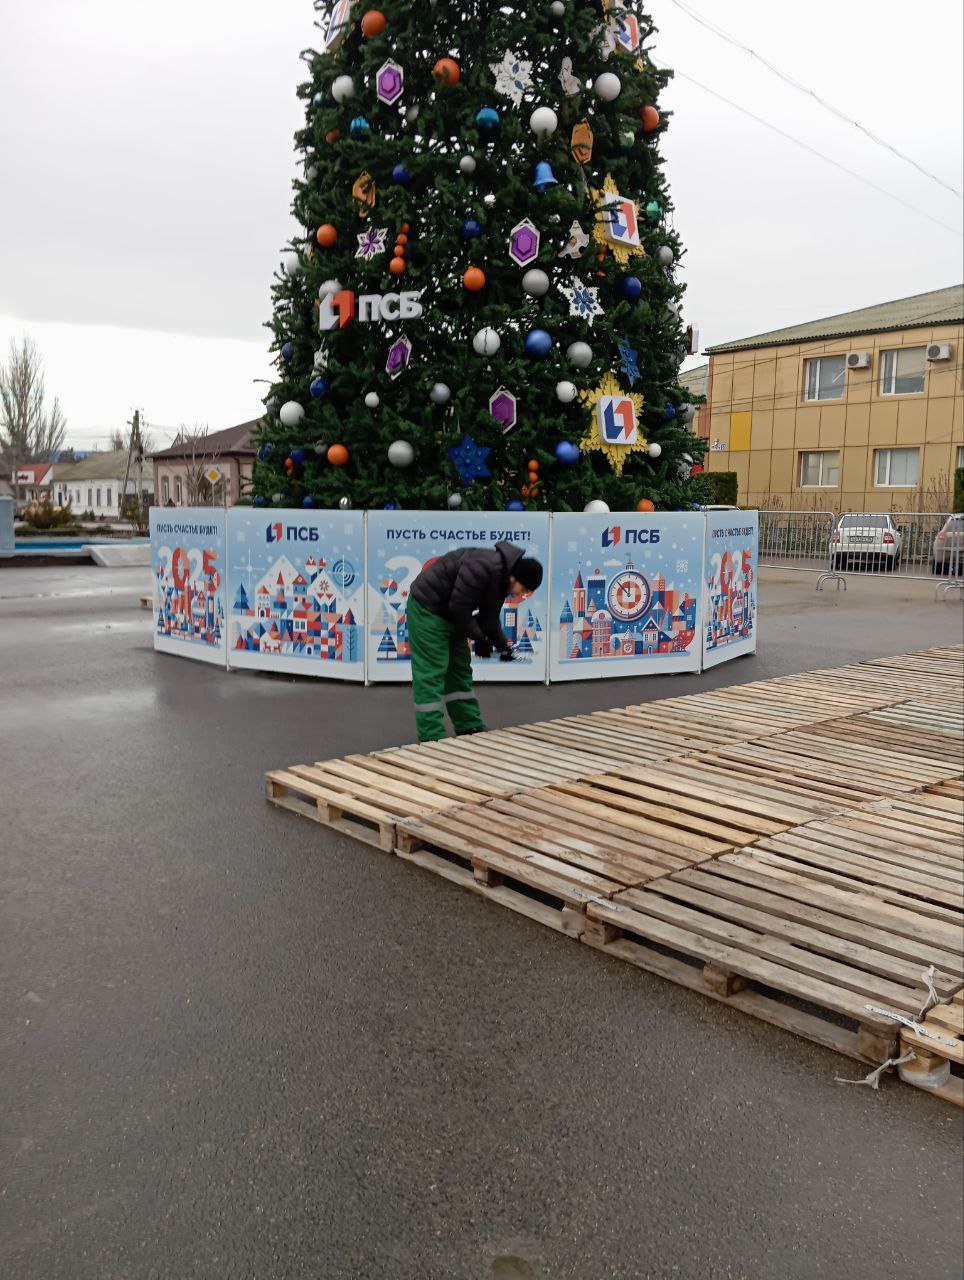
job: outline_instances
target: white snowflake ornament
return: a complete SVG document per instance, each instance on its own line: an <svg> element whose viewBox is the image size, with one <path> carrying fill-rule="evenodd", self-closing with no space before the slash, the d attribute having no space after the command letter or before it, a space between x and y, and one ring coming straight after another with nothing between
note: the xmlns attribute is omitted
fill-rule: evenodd
<svg viewBox="0 0 964 1280"><path fill-rule="evenodd" d="M387 229L369 227L363 232L357 235L358 247L355 257L369 261L386 251Z"/></svg>
<svg viewBox="0 0 964 1280"><path fill-rule="evenodd" d="M560 292L569 299L570 307L570 315L584 319L591 325L595 317L604 313L598 299L599 292L598 288L589 287L578 280L569 285L560 285Z"/></svg>
<svg viewBox="0 0 964 1280"><path fill-rule="evenodd" d="M583 85L573 72L572 58L566 56L562 61L559 77L564 93L568 96L575 96L582 92Z"/></svg>
<svg viewBox="0 0 964 1280"><path fill-rule="evenodd" d="M589 245L589 237L582 229L579 221L575 220L571 225L567 242L558 255L561 258L565 257L576 259L581 258L583 250Z"/></svg>
<svg viewBox="0 0 964 1280"><path fill-rule="evenodd" d="M525 92L532 87L532 62L521 58L509 49L504 55L501 63L490 64L490 69L495 77L495 89L501 94L510 98L517 107L521 104Z"/></svg>

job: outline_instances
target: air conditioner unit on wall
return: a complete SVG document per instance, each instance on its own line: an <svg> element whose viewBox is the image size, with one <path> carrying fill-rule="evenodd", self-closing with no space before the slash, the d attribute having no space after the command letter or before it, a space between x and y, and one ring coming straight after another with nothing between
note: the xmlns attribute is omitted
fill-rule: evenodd
<svg viewBox="0 0 964 1280"><path fill-rule="evenodd" d="M853 352L847 355L846 364L848 369L857 369L868 368L871 363L871 355L867 352Z"/></svg>
<svg viewBox="0 0 964 1280"><path fill-rule="evenodd" d="M940 361L949 360L952 355L952 346L948 343L933 343L928 345L926 352L927 361Z"/></svg>

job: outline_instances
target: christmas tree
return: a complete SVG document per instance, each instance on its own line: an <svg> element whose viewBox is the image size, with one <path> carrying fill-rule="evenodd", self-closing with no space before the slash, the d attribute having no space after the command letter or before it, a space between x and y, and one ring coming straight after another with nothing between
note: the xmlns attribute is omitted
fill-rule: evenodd
<svg viewBox="0 0 964 1280"><path fill-rule="evenodd" d="M671 225L672 205L660 158L659 94L670 76L650 63L643 47L654 31L645 17L613 0L548 0L532 10L493 0L386 1L378 10L340 0L320 13L321 49L304 54L312 76L298 91L306 101L306 126L296 137L305 172L295 183L294 213L307 238L291 243L274 286L273 332L278 372L266 404L251 492L256 505L492 509L687 509L706 498L701 462L705 445L687 430L694 414L677 377L687 345L681 320L680 243Z"/></svg>

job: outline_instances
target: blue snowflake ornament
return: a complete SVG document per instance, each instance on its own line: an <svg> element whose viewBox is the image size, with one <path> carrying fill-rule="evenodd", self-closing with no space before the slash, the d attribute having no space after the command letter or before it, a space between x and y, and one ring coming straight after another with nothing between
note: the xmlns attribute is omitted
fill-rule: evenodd
<svg viewBox="0 0 964 1280"><path fill-rule="evenodd" d="M467 486L477 479L490 478L490 472L486 464L492 448L478 445L469 435L465 435L458 446L448 449L448 453L459 474L462 483Z"/></svg>
<svg viewBox="0 0 964 1280"><path fill-rule="evenodd" d="M631 388L635 386L641 377L638 360L638 352L630 344L627 339L618 344L622 370Z"/></svg>
<svg viewBox="0 0 964 1280"><path fill-rule="evenodd" d="M578 281L574 281L571 285L560 286L560 292L569 299L570 307L570 315L583 319L592 324L595 316L603 314L603 309L598 299L599 288L590 287Z"/></svg>

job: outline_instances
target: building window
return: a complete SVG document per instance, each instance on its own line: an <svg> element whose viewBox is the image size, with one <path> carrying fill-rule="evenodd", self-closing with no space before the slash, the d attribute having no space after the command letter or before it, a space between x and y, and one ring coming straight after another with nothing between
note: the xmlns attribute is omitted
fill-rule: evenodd
<svg viewBox="0 0 964 1280"><path fill-rule="evenodd" d="M845 381L846 357L842 354L807 360L805 364L805 397L807 401L838 400L844 397Z"/></svg>
<svg viewBox="0 0 964 1280"><path fill-rule="evenodd" d="M102 496L102 492L100 488L96 488L96 507L100 508L102 504L101 498Z"/></svg>
<svg viewBox="0 0 964 1280"><path fill-rule="evenodd" d="M170 500L170 486L168 477L164 477L162 480L162 497L165 504Z"/></svg>
<svg viewBox="0 0 964 1280"><path fill-rule="evenodd" d="M957 446L957 454L956 467L959 469L964 467L964 445Z"/></svg>
<svg viewBox="0 0 964 1280"><path fill-rule="evenodd" d="M800 487L839 487L840 479L840 451L816 451L814 452L801 452L800 457Z"/></svg>
<svg viewBox="0 0 964 1280"><path fill-rule="evenodd" d="M81 502L81 491L76 489L75 494L75 501L79 506Z"/></svg>
<svg viewBox="0 0 964 1280"><path fill-rule="evenodd" d="M882 354L880 391L882 395L897 395L921 393L925 390L926 352L925 347L917 347L884 351Z"/></svg>
<svg viewBox="0 0 964 1280"><path fill-rule="evenodd" d="M87 493L87 504L88 510L92 508L93 504L93 498L92 500L93 490L90 488L88 488Z"/></svg>
<svg viewBox="0 0 964 1280"><path fill-rule="evenodd" d="M106 493L106 505L108 508L112 508L112 488L107 488Z"/></svg>
<svg viewBox="0 0 964 1280"><path fill-rule="evenodd" d="M182 487L180 477L175 480L175 500L177 504L180 504L182 499Z"/></svg>
<svg viewBox="0 0 964 1280"><path fill-rule="evenodd" d="M919 477L919 450L915 448L875 449L875 486L880 487L913 487L917 485Z"/></svg>

